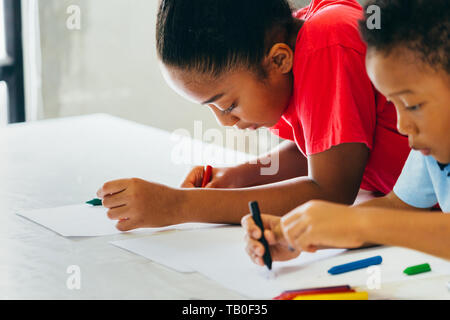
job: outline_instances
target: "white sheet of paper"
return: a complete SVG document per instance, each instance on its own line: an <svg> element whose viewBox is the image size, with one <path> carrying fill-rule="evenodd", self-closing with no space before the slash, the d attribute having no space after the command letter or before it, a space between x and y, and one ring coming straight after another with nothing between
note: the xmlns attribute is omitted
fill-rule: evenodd
<svg viewBox="0 0 450 320"><path fill-rule="evenodd" d="M63 236L68 237L101 236L117 234L122 233L115 226L117 221L109 219L106 214L108 209L101 206L91 206L87 204L82 204L78 205L72 205L53 208L40 209L21 212L17 214L43 226ZM213 226L218 226L217 224L195 223L186 223L158 228L146 228L133 230L132 233L150 233L173 229L190 229L205 228Z"/></svg>
<svg viewBox="0 0 450 320"><path fill-rule="evenodd" d="M391 282L412 279L402 272L406 267L427 262L432 266L432 272L415 275L414 280L443 274L450 275L450 262L409 249L394 247L384 247L356 250L330 249L320 250L315 253L302 253L298 258L285 262L274 262L270 274L266 267L261 267L253 264L244 249L244 230L239 227L223 227L219 228L183 231L155 234L137 239L118 241L113 242L114 245L139 254L176 270L195 270L231 289L236 291L250 298L259 299L270 299L286 290L293 289L339 285L348 285L370 289L376 289L378 279L381 285L386 282ZM374 256L381 255L383 259L382 264L372 268L366 268L338 275L331 275L326 271L333 266ZM367 288L367 284L376 286Z"/></svg>
<svg viewBox="0 0 450 320"><path fill-rule="evenodd" d="M120 231L115 228L116 221L111 220L106 216L107 209L101 206L92 206L85 204L79 205L72 205L53 208L49 208L26 211L18 213L17 214L26 218L54 231L63 236L69 237L72 236L97 236L110 235L120 233Z"/></svg>
<svg viewBox="0 0 450 320"><path fill-rule="evenodd" d="M111 241L111 244L135 253L180 272L189 272L198 271L232 289L249 296L259 298L263 297L270 298L279 292L281 284L277 281L267 280L270 276L267 270L253 264L245 252L244 247L244 235L242 227L219 227L221 228L169 232L128 240ZM295 265L300 265L323 259L340 253L345 250L337 249L323 250L315 254L304 254Z"/></svg>
<svg viewBox="0 0 450 320"><path fill-rule="evenodd" d="M187 229L218 228L224 225L214 224L187 223L178 225L176 230L155 236L150 238L146 237L132 239L112 241L110 243L115 246L139 255L179 272L187 273L196 272L184 260L185 254L191 252L195 248L201 250L208 249L206 247L211 247L208 241L206 242L202 239L198 239L190 237L188 242L183 242L183 234L186 233L179 230Z"/></svg>

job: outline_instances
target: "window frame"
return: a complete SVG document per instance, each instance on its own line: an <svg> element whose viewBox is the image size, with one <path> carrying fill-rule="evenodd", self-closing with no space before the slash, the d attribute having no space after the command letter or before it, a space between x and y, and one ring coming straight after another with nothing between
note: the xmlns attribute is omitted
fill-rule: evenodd
<svg viewBox="0 0 450 320"><path fill-rule="evenodd" d="M3 0L4 9L6 45L6 51L10 59L0 63L0 81L5 81L8 89L8 102L9 100L7 115L8 113L8 123L23 122L25 121L25 108L24 85L23 49L22 46L22 32L21 1L15 0Z"/></svg>

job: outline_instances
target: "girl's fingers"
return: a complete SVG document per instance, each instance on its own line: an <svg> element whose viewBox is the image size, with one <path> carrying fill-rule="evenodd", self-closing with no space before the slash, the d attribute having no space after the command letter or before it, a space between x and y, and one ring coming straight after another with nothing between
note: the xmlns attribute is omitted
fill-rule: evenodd
<svg viewBox="0 0 450 320"><path fill-rule="evenodd" d="M127 231L138 228L138 226L137 221L136 223L134 219L128 219L124 220L118 220L120 221L116 224L116 228L121 231Z"/></svg>
<svg viewBox="0 0 450 320"><path fill-rule="evenodd" d="M107 182L97 191L97 197L101 198L102 199L107 195L118 193L123 191L126 190L129 184L129 179L118 179L120 180L115 180Z"/></svg>
<svg viewBox="0 0 450 320"><path fill-rule="evenodd" d="M128 197L127 192L123 191L112 195L107 195L103 197L102 203L105 208L113 208L123 206L128 204Z"/></svg>
<svg viewBox="0 0 450 320"><path fill-rule="evenodd" d="M181 185L182 188L192 188L201 187L202 182L203 178L203 166L195 166L189 173L186 178Z"/></svg>
<svg viewBox="0 0 450 320"><path fill-rule="evenodd" d="M108 218L112 220L119 220L129 218L129 208L126 206L120 206L122 207L118 207L111 209L109 209L107 213Z"/></svg>

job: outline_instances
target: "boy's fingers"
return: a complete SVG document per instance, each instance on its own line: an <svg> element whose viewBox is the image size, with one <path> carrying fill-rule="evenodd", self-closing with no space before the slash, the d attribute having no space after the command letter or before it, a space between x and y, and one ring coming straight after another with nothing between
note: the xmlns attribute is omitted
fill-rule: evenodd
<svg viewBox="0 0 450 320"><path fill-rule="evenodd" d="M313 246L307 234L302 234L302 235L298 237L295 241L295 247L302 250L303 251L308 251L309 248Z"/></svg>
<svg viewBox="0 0 450 320"><path fill-rule="evenodd" d="M300 218L302 214L298 209L293 209L297 211L292 211L288 213L281 218L281 223L285 225L287 225L291 224L295 222Z"/></svg>
<svg viewBox="0 0 450 320"><path fill-rule="evenodd" d="M276 242L280 242L285 240L284 233L283 235L283 230L282 230L280 221L278 221L278 222L272 229L274 237Z"/></svg>
<svg viewBox="0 0 450 320"><path fill-rule="evenodd" d="M122 207L118 207L111 209L109 209L107 213L108 218L112 220L118 220L126 218L129 218L129 208L126 206L120 206Z"/></svg>
<svg viewBox="0 0 450 320"><path fill-rule="evenodd" d="M277 241L276 237L272 231L270 230L265 230L264 233L264 235L269 245L276 245L278 241Z"/></svg>
<svg viewBox="0 0 450 320"><path fill-rule="evenodd" d="M243 227L246 231L249 236L255 239L257 239L261 238L261 229L257 226L252 217L250 214L248 214L241 219L241 223Z"/></svg>
<svg viewBox="0 0 450 320"><path fill-rule="evenodd" d="M250 239L247 240L246 250L249 255L252 255L263 256L264 252L264 246L258 241Z"/></svg>
<svg viewBox="0 0 450 320"><path fill-rule="evenodd" d="M298 238L302 232L306 227L305 225L300 222L302 221L295 221L290 224L286 224L282 219L281 227L282 233L290 248L297 248L298 250L296 242Z"/></svg>
<svg viewBox="0 0 450 320"><path fill-rule="evenodd" d="M115 180L107 182L97 191L97 196L102 199L106 196L106 195L118 193L128 188L129 183L129 179L118 179L120 180Z"/></svg>
<svg viewBox="0 0 450 320"><path fill-rule="evenodd" d="M268 214L261 214L261 218L265 230L269 229L273 229L280 221L280 217Z"/></svg>

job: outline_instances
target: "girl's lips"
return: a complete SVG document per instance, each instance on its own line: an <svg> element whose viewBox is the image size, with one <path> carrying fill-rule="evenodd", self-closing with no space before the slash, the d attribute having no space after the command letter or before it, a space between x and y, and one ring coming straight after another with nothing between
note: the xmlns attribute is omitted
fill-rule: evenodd
<svg viewBox="0 0 450 320"><path fill-rule="evenodd" d="M255 125L253 125L247 128L247 129L251 130L255 130L259 128L261 126Z"/></svg>

